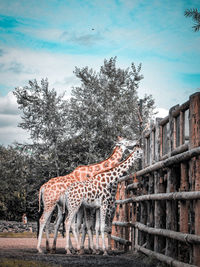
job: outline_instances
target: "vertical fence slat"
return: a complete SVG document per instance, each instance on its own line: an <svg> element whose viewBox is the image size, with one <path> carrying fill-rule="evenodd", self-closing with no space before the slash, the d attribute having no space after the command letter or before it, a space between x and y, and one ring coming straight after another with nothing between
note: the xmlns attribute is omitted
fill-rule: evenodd
<svg viewBox="0 0 200 267"><path fill-rule="evenodd" d="M190 97L190 148L194 148L195 147L200 146L200 94L198 93L191 95ZM193 159L193 165L195 169L195 172L194 170L192 171L193 177L193 181L195 181L195 190L200 190L200 170L199 165L200 167L200 160L198 156L197 158ZM198 201L194 201L195 224L195 234L199 234L200 236L200 200L196 200ZM198 266L200 266L200 246L198 245L194 245L194 249L193 253L194 259L194 263Z"/></svg>
<svg viewBox="0 0 200 267"><path fill-rule="evenodd" d="M184 200L180 201L180 232L185 233L189 233L189 205L188 201L182 201ZM180 190L181 192L188 191L189 189L189 185L188 168L188 164L184 162L185 163L181 163L181 173L180 178L181 176L180 186ZM187 262L188 260L189 262L189 256L191 253L191 249L186 244L183 244L179 245L179 260Z"/></svg>
<svg viewBox="0 0 200 267"><path fill-rule="evenodd" d="M176 200L169 200L171 201L166 201L166 229L177 231L177 226L178 222L177 221L178 209L178 205ZM174 168L172 168L168 170L167 175L167 193L175 192L176 190L177 177L176 172ZM166 241L166 247L165 254L166 256L170 256L174 258L177 256L177 251L178 245L176 240L174 240L167 238Z"/></svg>
<svg viewBox="0 0 200 267"><path fill-rule="evenodd" d="M147 204L147 215L148 213L147 222L147 226L152 227L154 227L154 205L153 201L148 201ZM150 175L149 176L149 183L148 194L153 194L154 192L154 178L152 174ZM147 249L153 249L154 245L154 237L152 235L148 234L147 237L147 246L146 244Z"/></svg>
<svg viewBox="0 0 200 267"><path fill-rule="evenodd" d="M165 228L165 205L164 201L155 201L155 206L154 210L155 214L154 216L155 224L155 228ZM155 171L157 172L154 172L154 193L164 193L165 191L164 180L163 173L159 171ZM162 237L158 236L154 236L154 251L159 252L163 251L163 250L165 247L165 239Z"/></svg>

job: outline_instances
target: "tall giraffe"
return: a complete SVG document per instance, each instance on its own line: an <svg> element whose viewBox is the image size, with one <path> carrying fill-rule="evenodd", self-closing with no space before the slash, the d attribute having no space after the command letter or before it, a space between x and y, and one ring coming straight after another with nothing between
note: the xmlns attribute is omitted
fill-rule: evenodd
<svg viewBox="0 0 200 267"><path fill-rule="evenodd" d="M62 196L66 189L68 187L72 184L77 181L84 181L91 178L98 173L109 169L115 166L121 159L123 154L127 147L136 145L136 141L129 141L120 137L119 137L117 143L111 156L107 159L98 163L86 166L80 166L76 168L73 172L65 176L57 177L50 179L49 181L42 185L39 191L39 212L41 212L41 198L43 202L44 209L39 221L39 231L37 248L38 252L42 252L41 248L40 248L43 230L46 224L46 250L48 251L50 250L49 245L49 226L51 218L52 213L56 206L58 206L58 218L55 227L54 235L53 246L52 250L55 251L56 247L56 241L59 227L63 218L62 205L58 205L59 202L62 202Z"/></svg>
<svg viewBox="0 0 200 267"><path fill-rule="evenodd" d="M100 208L100 226L102 238L102 248L105 256L107 253L105 243L104 233L105 227L106 215L108 211L113 209L114 202L114 198L113 194L116 193L111 188L117 188L118 180L129 168L134 162L136 158L140 158L142 155L142 149L136 146L135 148L128 158L110 170L98 174L93 177L93 179L90 179L83 182L76 182L72 185L66 189L65 193L66 207L68 211L67 217L65 221L66 235L66 253L69 254L71 253L69 247L69 236L71 224L73 220L81 205L88 207L96 208ZM80 246L78 236L75 235L78 233L74 232L77 245L77 249L80 250ZM92 242L91 248L94 249Z"/></svg>
<svg viewBox="0 0 200 267"><path fill-rule="evenodd" d="M99 209L96 209L96 212L94 212L94 207L93 209L84 207L84 218L86 226L88 233L89 237L92 232L91 230L94 225L95 225L96 239L96 251L93 247L92 252L93 253L99 253L99 242L100 222L100 214ZM108 242L108 250L111 250L111 241L112 223L115 213L116 208L115 203L115 198L118 186L118 184L116 183L112 185L111 192L113 205L108 208L106 215L106 228L105 232L107 232ZM84 254L85 230L84 232L82 228L82 235L80 249L80 254ZM135 155L134 161L141 157L142 155L142 151L143 150L139 149L139 153L137 149L134 151ZM134 163L133 161L132 164ZM91 237L89 240L90 241Z"/></svg>

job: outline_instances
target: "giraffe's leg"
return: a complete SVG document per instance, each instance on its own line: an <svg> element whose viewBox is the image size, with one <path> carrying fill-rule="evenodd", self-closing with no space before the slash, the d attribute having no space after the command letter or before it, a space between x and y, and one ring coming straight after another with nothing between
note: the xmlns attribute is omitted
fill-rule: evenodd
<svg viewBox="0 0 200 267"><path fill-rule="evenodd" d="M79 241L79 237L76 222L75 223L76 216L74 216L74 218L72 220L71 225L71 229L76 241L77 244ZM69 242L70 249L73 255L74 254L76 253L76 250L73 248L70 236L69 235L69 240L70 244Z"/></svg>
<svg viewBox="0 0 200 267"><path fill-rule="evenodd" d="M99 238L100 224L100 209L97 209L96 212L96 222L95 226L96 236L96 250L98 254L99 252Z"/></svg>
<svg viewBox="0 0 200 267"><path fill-rule="evenodd" d="M110 251L111 251L111 240L112 226L112 222L109 222L107 226L107 229L106 233L107 231L108 245L107 250Z"/></svg>
<svg viewBox="0 0 200 267"><path fill-rule="evenodd" d="M38 238L37 249L40 254L41 253L43 252L41 248L41 246L42 234L45 226L48 220L52 213L53 209L49 210L51 211L45 211L45 209L39 221L39 229L40 227L39 232Z"/></svg>
<svg viewBox="0 0 200 267"><path fill-rule="evenodd" d="M107 255L107 253L105 243L105 232L104 234L105 230L105 226L106 212L106 207L103 205L100 209L100 217L101 221L101 225L100 229L101 227L102 242L102 249L104 254L102 255Z"/></svg>
<svg viewBox="0 0 200 267"><path fill-rule="evenodd" d="M92 252L92 253L96 253L96 250L94 248L93 237L92 228L93 222L93 218L91 213L91 209L84 208L84 216L85 220L88 233L89 237L89 251L91 248Z"/></svg>
<svg viewBox="0 0 200 267"><path fill-rule="evenodd" d="M57 220L56 222L54 230L54 235L52 248L51 253L55 253L56 251L56 244L58 233L59 228L63 219L63 215L64 216L62 212L62 208L58 205L57 204L58 210Z"/></svg>
<svg viewBox="0 0 200 267"><path fill-rule="evenodd" d="M46 237L46 250L49 254L50 250L50 244L49 239L50 241L49 236L49 228L52 215L51 217L52 213L51 213L47 221L45 229Z"/></svg>
<svg viewBox="0 0 200 267"><path fill-rule="evenodd" d="M70 210L68 211L68 215L65 221L66 235L66 244L65 249L67 254L71 254L70 247L70 243L69 245L70 241L69 242L70 238L70 232L71 224L73 220L73 219L77 212L79 208L79 206L75 208L76 209ZM75 239L77 243L77 248L78 252L80 250L80 246L78 237L76 232L75 230L74 236L75 234Z"/></svg>
<svg viewBox="0 0 200 267"><path fill-rule="evenodd" d="M113 203L112 207L109 208L109 210L106 215L106 229L108 240L108 251L111 251L111 238L112 228L112 224L114 217L116 209L115 203L114 205Z"/></svg>
<svg viewBox="0 0 200 267"><path fill-rule="evenodd" d="M82 229L81 242L80 249L81 247L80 252L80 254L84 254L84 246L86 235L87 230L86 227L85 219L83 219Z"/></svg>
<svg viewBox="0 0 200 267"><path fill-rule="evenodd" d="M81 206L77 214L77 225L78 233L79 233L81 226L82 223L81 236L80 252L79 254L84 254L84 245L86 234L86 226L84 216L84 208L82 207Z"/></svg>

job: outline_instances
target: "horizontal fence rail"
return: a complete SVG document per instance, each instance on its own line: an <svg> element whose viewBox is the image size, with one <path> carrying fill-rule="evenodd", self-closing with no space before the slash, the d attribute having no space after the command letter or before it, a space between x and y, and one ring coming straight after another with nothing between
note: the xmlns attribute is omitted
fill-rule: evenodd
<svg viewBox="0 0 200 267"><path fill-rule="evenodd" d="M156 119L155 123L151 123L150 129L143 133L142 141L144 153L143 152L142 167L136 173L122 177L119 181L116 197L116 211L112 229L112 246L119 249L139 251L149 256L152 256L172 266L200 266L200 92L191 95L188 101L180 106L178 105L171 108L168 116L163 119Z"/></svg>
<svg viewBox="0 0 200 267"><path fill-rule="evenodd" d="M134 197L122 200L116 200L116 204L125 204L133 202L138 202L152 200L189 200L200 199L200 191L195 191L193 192L183 192L165 193L151 194Z"/></svg>

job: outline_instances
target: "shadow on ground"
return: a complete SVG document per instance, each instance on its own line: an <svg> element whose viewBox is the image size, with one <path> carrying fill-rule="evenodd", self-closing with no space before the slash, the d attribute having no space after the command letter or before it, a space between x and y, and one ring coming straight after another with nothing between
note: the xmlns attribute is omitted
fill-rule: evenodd
<svg viewBox="0 0 200 267"><path fill-rule="evenodd" d="M115 267L162 267L166 266L154 259L147 257L142 254L130 252L129 253L125 253L113 251L112 255L107 256L97 255L87 255L89 254L81 255L66 255L64 249L58 249L56 254L38 254L35 249L8 249L0 251L0 266L9 266L7 265L2 265L5 259L21 260L35 262L39 267L41 263L47 264L50 267L54 266L65 267L100 267L98 266ZM27 261L27 265L20 264L15 266L30 266Z"/></svg>

